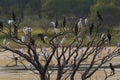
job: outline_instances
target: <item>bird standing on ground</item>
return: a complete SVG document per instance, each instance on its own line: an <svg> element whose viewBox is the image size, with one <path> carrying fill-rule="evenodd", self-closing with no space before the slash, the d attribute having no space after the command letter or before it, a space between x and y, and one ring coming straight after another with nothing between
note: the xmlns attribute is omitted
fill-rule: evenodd
<svg viewBox="0 0 120 80"><path fill-rule="evenodd" d="M99 12L98 10L97 12L97 16L99 21L103 21L103 19L100 13Z"/></svg>
<svg viewBox="0 0 120 80"><path fill-rule="evenodd" d="M109 63L109 67L110 67L112 75L113 74L115 74L115 70L112 64L113 63Z"/></svg>
<svg viewBox="0 0 120 80"><path fill-rule="evenodd" d="M92 34L94 26L94 23L92 23L89 29L90 33L90 36Z"/></svg>

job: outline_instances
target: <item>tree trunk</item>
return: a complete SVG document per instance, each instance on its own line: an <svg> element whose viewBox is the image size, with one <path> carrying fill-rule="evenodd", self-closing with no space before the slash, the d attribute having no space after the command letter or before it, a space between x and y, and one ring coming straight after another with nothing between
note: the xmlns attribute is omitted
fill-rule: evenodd
<svg viewBox="0 0 120 80"><path fill-rule="evenodd" d="M45 74L44 72L42 73L40 73L40 80L48 80L48 78Z"/></svg>

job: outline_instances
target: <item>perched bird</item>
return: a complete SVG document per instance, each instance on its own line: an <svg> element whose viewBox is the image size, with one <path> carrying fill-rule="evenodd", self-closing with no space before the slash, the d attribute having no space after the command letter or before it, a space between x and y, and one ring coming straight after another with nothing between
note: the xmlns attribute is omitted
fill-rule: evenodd
<svg viewBox="0 0 120 80"><path fill-rule="evenodd" d="M66 36L64 36L61 41L62 46L66 40Z"/></svg>
<svg viewBox="0 0 120 80"><path fill-rule="evenodd" d="M66 19L64 15L63 22L63 27L67 26L66 25Z"/></svg>
<svg viewBox="0 0 120 80"><path fill-rule="evenodd" d="M12 16L13 20L16 21L16 17L14 12L13 11Z"/></svg>
<svg viewBox="0 0 120 80"><path fill-rule="evenodd" d="M85 24L89 23L88 22L88 18L85 18L84 21Z"/></svg>
<svg viewBox="0 0 120 80"><path fill-rule="evenodd" d="M78 23L78 27L81 28L83 27L82 18L80 18Z"/></svg>
<svg viewBox="0 0 120 80"><path fill-rule="evenodd" d="M115 70L112 64L113 63L109 63L109 67L110 67L112 75L113 74L115 74Z"/></svg>
<svg viewBox="0 0 120 80"><path fill-rule="evenodd" d="M78 25L76 24L74 29L75 31L75 36L77 36L78 32Z"/></svg>
<svg viewBox="0 0 120 80"><path fill-rule="evenodd" d="M56 28L58 28L58 21L56 16L55 27Z"/></svg>
<svg viewBox="0 0 120 80"><path fill-rule="evenodd" d="M3 30L3 23L4 22L0 21L0 30Z"/></svg>
<svg viewBox="0 0 120 80"><path fill-rule="evenodd" d="M6 37L3 41L3 45L7 44L6 43Z"/></svg>
<svg viewBox="0 0 120 80"><path fill-rule="evenodd" d="M11 46L11 42L7 42L6 46L10 46L9 47Z"/></svg>
<svg viewBox="0 0 120 80"><path fill-rule="evenodd" d="M14 25L14 35L17 39L18 37L18 26Z"/></svg>
<svg viewBox="0 0 120 80"><path fill-rule="evenodd" d="M33 31L31 27L27 27L27 26L23 28L23 31L25 35L26 35L32 32Z"/></svg>
<svg viewBox="0 0 120 80"><path fill-rule="evenodd" d="M24 48L19 49L20 52L23 53L24 53Z"/></svg>
<svg viewBox="0 0 120 80"><path fill-rule="evenodd" d="M103 32L100 36L101 39L103 40L105 37L104 38L105 34Z"/></svg>
<svg viewBox="0 0 120 80"><path fill-rule="evenodd" d="M58 32L58 28L57 30L56 24L53 20L51 23L53 25L54 31L57 35Z"/></svg>
<svg viewBox="0 0 120 80"><path fill-rule="evenodd" d="M30 37L30 44L34 46L35 45L35 41L33 37Z"/></svg>
<svg viewBox="0 0 120 80"><path fill-rule="evenodd" d="M53 20L51 23L54 28L55 28L55 22Z"/></svg>
<svg viewBox="0 0 120 80"><path fill-rule="evenodd" d="M107 53L110 54L111 50L111 48L108 48Z"/></svg>
<svg viewBox="0 0 120 80"><path fill-rule="evenodd" d="M45 35L41 34L36 35L40 38L43 43L46 43L44 37L44 36Z"/></svg>
<svg viewBox="0 0 120 80"><path fill-rule="evenodd" d="M92 23L89 29L90 35L92 34L94 26L94 23Z"/></svg>
<svg viewBox="0 0 120 80"><path fill-rule="evenodd" d="M25 36L21 36L21 41L24 42L25 42Z"/></svg>
<svg viewBox="0 0 120 80"><path fill-rule="evenodd" d="M103 21L103 19L100 13L99 12L98 10L97 12L97 16L99 21Z"/></svg>
<svg viewBox="0 0 120 80"><path fill-rule="evenodd" d="M111 42L111 35L108 30L107 36L109 41L110 44Z"/></svg>
<svg viewBox="0 0 120 80"><path fill-rule="evenodd" d="M11 25L15 24L14 23L14 20L8 20L8 24Z"/></svg>
<svg viewBox="0 0 120 80"><path fill-rule="evenodd" d="M105 34L103 32L100 36L102 42L104 43L105 39Z"/></svg>

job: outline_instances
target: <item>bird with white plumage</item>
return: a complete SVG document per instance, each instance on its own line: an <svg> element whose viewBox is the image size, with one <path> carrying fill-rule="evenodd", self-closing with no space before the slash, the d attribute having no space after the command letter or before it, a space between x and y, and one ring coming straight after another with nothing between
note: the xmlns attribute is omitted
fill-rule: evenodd
<svg viewBox="0 0 120 80"><path fill-rule="evenodd" d="M23 31L25 35L26 35L32 32L34 30L30 27L27 27L27 26L23 28Z"/></svg>
<svg viewBox="0 0 120 80"><path fill-rule="evenodd" d="M11 46L11 42L7 42L6 46L10 46L9 47Z"/></svg>
<svg viewBox="0 0 120 80"><path fill-rule="evenodd" d="M88 18L85 18L84 21L85 24L89 23L88 22Z"/></svg>
<svg viewBox="0 0 120 80"><path fill-rule="evenodd" d="M51 23L54 29L54 31L57 35L58 32L58 28L57 30L56 25L54 21L51 22Z"/></svg>
<svg viewBox="0 0 120 80"><path fill-rule="evenodd" d="M19 49L20 52L23 53L24 53L24 48Z"/></svg>
<svg viewBox="0 0 120 80"><path fill-rule="evenodd" d="M21 36L21 41L24 42L25 42L25 36Z"/></svg>
<svg viewBox="0 0 120 80"><path fill-rule="evenodd" d="M7 38L3 39L3 45L7 44L6 43L6 39Z"/></svg>
<svg viewBox="0 0 120 80"><path fill-rule="evenodd" d="M66 36L64 36L61 41L62 46L64 44L66 40Z"/></svg>
<svg viewBox="0 0 120 80"><path fill-rule="evenodd" d="M8 20L8 24L11 25L15 24L14 23L14 20Z"/></svg>
<svg viewBox="0 0 120 80"><path fill-rule="evenodd" d="M82 18L80 18L78 23L78 27L81 28L83 27Z"/></svg>

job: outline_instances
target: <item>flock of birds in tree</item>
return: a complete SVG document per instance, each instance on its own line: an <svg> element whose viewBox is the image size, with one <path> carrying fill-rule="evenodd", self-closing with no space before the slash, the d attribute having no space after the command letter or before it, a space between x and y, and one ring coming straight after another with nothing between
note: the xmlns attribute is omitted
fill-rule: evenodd
<svg viewBox="0 0 120 80"><path fill-rule="evenodd" d="M17 36L18 31L18 27L19 26L15 25L17 20L16 19L15 13L13 11L12 15L12 19L10 20L8 20L8 24L11 25L15 26L14 27L14 36L16 34L15 38L19 38ZM81 29L83 27L82 18L80 18L78 23L75 24L74 30L75 36L77 36L79 32L79 27ZM54 30L55 34L58 34L58 21L56 17L56 20L51 22L52 25ZM31 33L33 31L31 27L24 27L23 30L24 34L27 35ZM45 40L49 37L42 35L44 34L38 34L37 36L40 38L43 43L47 43L46 42ZM91 36L94 28L94 22L92 22L89 28L89 33ZM103 22L103 19L100 13L99 12L98 10L97 12L97 16L99 21L102 22ZM30 37L30 45L34 45L33 46L35 45L35 41L33 37ZM108 31L107 35L107 39L109 42L110 44L111 40L111 35L109 31ZM63 22L63 28L67 27L66 26L67 20L66 22L66 18L64 15ZM110 68L113 74L115 74L115 70L111 62L110 64ZM2 21L0 21L0 31L3 31L4 25ZM102 32L101 37L102 41L106 40L105 39L104 35L105 36L104 32L103 34ZM4 46L5 44L7 45L11 45L11 43L9 42L6 44L6 39L4 39L3 42ZM21 36L21 41L24 42L25 42L25 36ZM61 43L64 43L66 39L66 37L64 37L61 41ZM16 61L19 59L13 55L15 61ZM88 21L87 17L84 22L85 22L85 25ZM17 65L17 62L16 63Z"/></svg>

